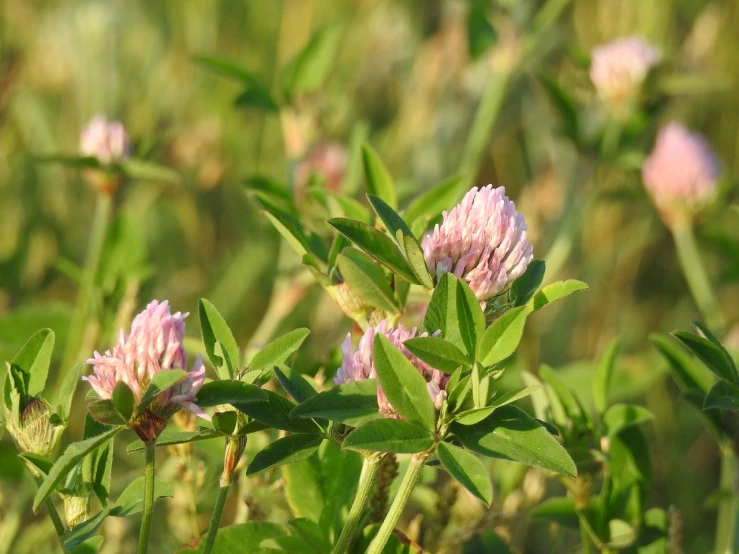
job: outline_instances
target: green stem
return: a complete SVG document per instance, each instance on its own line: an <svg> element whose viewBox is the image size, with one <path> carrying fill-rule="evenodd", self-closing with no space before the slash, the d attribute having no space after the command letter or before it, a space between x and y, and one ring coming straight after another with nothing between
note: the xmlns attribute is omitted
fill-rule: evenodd
<svg viewBox="0 0 739 554"><path fill-rule="evenodd" d="M86 260L81 279L74 313L70 325L63 363L61 367L66 368L71 367L78 359L95 290L95 283L110 216L112 204L112 199L110 195L100 193L97 197L95 212L89 234L90 238Z"/></svg>
<svg viewBox="0 0 739 554"><path fill-rule="evenodd" d="M44 503L59 539L62 547L62 550L66 552L64 545L64 537L66 533L66 529L58 512L51 498L48 498ZM40 485L42 480L40 476L33 475L37 484Z"/></svg>
<svg viewBox="0 0 739 554"><path fill-rule="evenodd" d="M722 448L720 488L722 493L722 500L720 501L717 522L715 550L717 554L729 554L736 551L739 534L737 528L739 517L738 495L739 491L739 475L737 475L737 457L731 448Z"/></svg>
<svg viewBox="0 0 739 554"><path fill-rule="evenodd" d="M222 517L223 512L230 489L231 482L229 481L225 483L222 481L219 489L205 541L201 554L210 554L213 548Z"/></svg>
<svg viewBox="0 0 739 554"><path fill-rule="evenodd" d="M349 547L354 539L361 523L364 510L370 498L374 485L377 472L382 458L374 455L368 455L364 460L359 480L358 487L354 500L340 536L332 551L332 554L342 554L348 551Z"/></svg>
<svg viewBox="0 0 739 554"><path fill-rule="evenodd" d="M510 78L510 72L499 72L492 75L488 83L476 112L474 120L463 152L459 171L462 178L461 189L465 191L472 186L475 176L501 107Z"/></svg>
<svg viewBox="0 0 739 554"><path fill-rule="evenodd" d="M581 519L579 526L580 528L581 543L582 549L582 554L591 554L592 552L590 540L588 532L584 524Z"/></svg>
<svg viewBox="0 0 739 554"><path fill-rule="evenodd" d="M66 531L64 525L58 512L51 499L50 498L46 500L45 505L49 514L49 516L54 526L56 532L62 543L62 549L66 551L63 545L63 541Z"/></svg>
<svg viewBox="0 0 739 554"><path fill-rule="evenodd" d="M383 550L387 542L392 534L412 491L419 479L424 465L429 454L428 452L412 454L411 459L398 491L389 510L387 515L380 528L377 534L372 541L366 553L367 554L380 554Z"/></svg>
<svg viewBox="0 0 739 554"><path fill-rule="evenodd" d="M154 487L156 440L145 442L146 463L145 470L145 485L144 508L138 545L137 554L147 554L149 542L151 532L153 507L154 503Z"/></svg>
<svg viewBox="0 0 739 554"><path fill-rule="evenodd" d="M715 297L708 277L702 262L691 222L684 218L679 218L672 227L672 231L680 263L692 295L708 326L720 333L724 326L723 316Z"/></svg>

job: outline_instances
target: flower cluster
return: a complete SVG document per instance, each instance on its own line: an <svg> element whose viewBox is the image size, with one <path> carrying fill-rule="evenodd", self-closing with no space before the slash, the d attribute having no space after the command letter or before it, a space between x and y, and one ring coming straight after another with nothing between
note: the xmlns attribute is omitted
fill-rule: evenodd
<svg viewBox="0 0 739 554"><path fill-rule="evenodd" d="M64 426L53 423L52 417L54 414L47 402L40 398L29 396L18 419L9 414L6 415L6 423L9 433L16 443L21 452L27 452L47 456L54 450L59 441L64 430Z"/></svg>
<svg viewBox="0 0 739 554"><path fill-rule="evenodd" d="M351 334L348 334L342 346L343 359L334 381L336 385L372 378L377 378L372 351L374 339L377 333L384 334L406 357L417 370L425 377L429 394L436 408L440 409L443 402L446 398L445 389L449 376L430 366L410 353L403 343L411 338L428 336L428 333L418 333L415 327L409 330L401 324L397 329L389 329L387 321L383 320L377 326L368 328L360 339L356 350L352 345ZM381 413L390 417L399 417L383 392L381 387L378 387L378 405Z"/></svg>
<svg viewBox="0 0 739 554"><path fill-rule="evenodd" d="M634 97L650 71L661 59L661 53L655 48L637 37L629 37L604 44L595 48L592 52L591 57L590 77L599 94L604 101L613 104L619 104Z"/></svg>
<svg viewBox="0 0 739 554"><path fill-rule="evenodd" d="M719 162L710 147L703 138L690 132L682 126L673 122L660 130L653 150L642 168L642 177L646 188L657 207L663 215L669 216L676 209L695 211L709 203L715 196L717 189L717 180L719 172Z"/></svg>
<svg viewBox="0 0 739 554"><path fill-rule="evenodd" d="M467 282L479 300L484 302L503 291L511 282L523 274L533 257L533 248L527 237L527 227L524 217L516 211L515 205L505 194L505 188L489 185L480 189L473 188L466 194L461 203L448 212L444 212L442 224L437 226L423 238L422 247L427 266L436 282L444 273L451 273Z"/></svg>
<svg viewBox="0 0 739 554"><path fill-rule="evenodd" d="M83 156L94 157L101 163L106 165L120 161L128 157L130 152L130 143L126 132L122 124L116 121L109 121L100 115L91 120L81 133L80 140L80 152Z"/></svg>
<svg viewBox="0 0 739 554"><path fill-rule="evenodd" d="M94 375L83 377L102 399L110 398L117 383L122 381L131 389L138 404L154 375L163 371L186 368L186 352L183 345L185 330L184 318L188 315L178 312L172 315L167 301L161 302L153 301L133 320L130 335L125 335L121 329L118 345L101 355L96 351L93 358L86 361L94 367ZM156 416L170 415L182 407L203 418L210 419L194 402L205 378L205 368L199 355L191 371L180 382L159 394L152 404L150 410Z"/></svg>

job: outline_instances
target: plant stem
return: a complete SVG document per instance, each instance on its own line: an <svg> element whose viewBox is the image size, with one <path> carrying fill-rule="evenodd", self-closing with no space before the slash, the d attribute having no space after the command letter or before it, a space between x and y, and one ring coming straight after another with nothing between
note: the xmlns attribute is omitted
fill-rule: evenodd
<svg viewBox="0 0 739 554"><path fill-rule="evenodd" d="M370 498L379 466L382 458L375 455L368 455L364 459L357 490L354 500L340 536L337 541L332 551L332 554L342 554L348 551L349 547L354 539L359 528L366 505Z"/></svg>
<svg viewBox="0 0 739 554"><path fill-rule="evenodd" d="M225 505L230 489L231 482L229 481L225 483L221 482L206 537L204 545L201 554L210 554L213 548L222 517Z"/></svg>
<svg viewBox="0 0 739 554"><path fill-rule="evenodd" d="M582 550L582 554L592 554L591 544L588 531L583 520L581 515L579 524Z"/></svg>
<svg viewBox="0 0 739 554"><path fill-rule="evenodd" d="M366 553L367 554L381 554L395 527L410 496L412 491L419 479L425 462L429 455L428 451L420 453L413 454L396 496L377 534L372 541Z"/></svg>
<svg viewBox="0 0 739 554"><path fill-rule="evenodd" d="M729 554L736 551L739 538L739 532L736 526L739 525L739 509L737 496L739 492L739 476L737 472L737 457L733 450L729 447L722 448L720 487L723 497L719 504L719 509L717 521L715 553L720 554Z"/></svg>
<svg viewBox="0 0 739 554"><path fill-rule="evenodd" d="M81 279L74 313L70 325L63 362L61 368L71 367L77 360L85 331L95 290L95 282L110 217L112 202L111 195L98 193L94 216L89 234L90 238L86 260Z"/></svg>
<svg viewBox="0 0 739 554"><path fill-rule="evenodd" d="M63 545L63 539L66 532L64 525L58 512L51 499L50 498L46 500L45 505L49 514L49 516L53 524L57 534L62 542L62 549L66 550Z"/></svg>
<svg viewBox="0 0 739 554"><path fill-rule="evenodd" d="M466 191L472 186L483 154L501 107L510 78L510 72L496 72L490 78L477 109L473 123L462 156L459 172L462 178L460 189Z"/></svg>
<svg viewBox="0 0 739 554"><path fill-rule="evenodd" d="M724 326L724 322L722 314L713 292L710 282L702 262L694 234L691 222L683 218L679 218L672 227L672 231L680 263L684 274L695 301L704 318L707 325L717 332L721 332Z"/></svg>
<svg viewBox="0 0 739 554"><path fill-rule="evenodd" d="M144 508L139 539L137 554L147 554L149 542L151 532L153 507L154 503L154 487L156 440L145 442L146 465L145 468L145 485Z"/></svg>
<svg viewBox="0 0 739 554"><path fill-rule="evenodd" d="M44 503L60 541L63 551L67 551L64 547L64 536L66 532L66 529L58 512L51 498L48 498ZM40 476L34 475L34 479L39 486L42 480Z"/></svg>

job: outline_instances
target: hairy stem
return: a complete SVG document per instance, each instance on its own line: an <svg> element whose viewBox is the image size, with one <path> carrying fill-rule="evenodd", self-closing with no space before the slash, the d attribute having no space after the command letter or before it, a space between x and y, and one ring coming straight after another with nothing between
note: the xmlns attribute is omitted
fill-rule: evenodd
<svg viewBox="0 0 739 554"><path fill-rule="evenodd" d="M723 316L720 309L701 259L691 223L684 219L680 219L671 227L680 263L692 295L708 326L718 332L722 332L724 325Z"/></svg>
<svg viewBox="0 0 739 554"><path fill-rule="evenodd" d="M145 443L146 462L145 471L145 485L144 508L138 545L137 554L147 554L151 531L154 500L154 488L156 440L152 440Z"/></svg>
<svg viewBox="0 0 739 554"><path fill-rule="evenodd" d="M364 510L370 498L379 466L381 461L380 457L373 455L365 456L360 476L357 491L354 500L340 536L337 541L332 551L332 554L342 554L346 552L354 539L361 523Z"/></svg>
<svg viewBox="0 0 739 554"><path fill-rule="evenodd" d="M377 534L372 541L368 549L366 554L380 554L383 550L393 531L411 494L412 491L419 479L424 465L428 457L428 452L413 454L396 496Z"/></svg>
<svg viewBox="0 0 739 554"><path fill-rule="evenodd" d="M722 448L720 487L722 493L732 492L724 495L719 504L717 522L715 552L719 554L726 554L737 551L739 539L739 529L735 526L739 525L739 508L738 504L739 484L739 475L737 471L737 456L731 448Z"/></svg>
<svg viewBox="0 0 739 554"><path fill-rule="evenodd" d="M225 483L222 481L219 489L205 541L201 554L210 554L213 548L222 517L227 498L230 490L230 481Z"/></svg>

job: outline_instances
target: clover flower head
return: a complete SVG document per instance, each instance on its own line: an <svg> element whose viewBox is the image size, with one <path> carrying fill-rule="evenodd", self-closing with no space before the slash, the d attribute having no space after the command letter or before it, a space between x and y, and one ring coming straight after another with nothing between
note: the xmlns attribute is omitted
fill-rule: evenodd
<svg viewBox="0 0 739 554"><path fill-rule="evenodd" d="M122 380L131 390L138 404L154 375L163 371L186 368L186 353L183 343L185 328L184 318L189 314L171 313L168 302L153 301L132 322L130 334L126 335L121 329L118 345L101 355L97 352L86 362L93 366L94 374L82 378L88 381L98 395L105 399L110 398L117 383ZM152 402L153 410L170 415L181 407L205 419L211 419L195 403L196 397L204 381L206 370L199 355L192 368L182 380L163 392Z"/></svg>
<svg viewBox="0 0 739 554"><path fill-rule="evenodd" d="M116 121L108 121L104 116L96 116L87 125L82 132L80 138L80 153L84 156L93 157L103 164L109 164L120 161L128 157L130 153L130 143L126 132L122 124Z"/></svg>
<svg viewBox="0 0 739 554"><path fill-rule="evenodd" d="M590 77L600 96L606 101L617 103L634 96L652 68L661 61L661 55L659 50L637 37L628 37L601 45L593 49L591 57Z"/></svg>
<svg viewBox="0 0 739 554"><path fill-rule="evenodd" d="M472 188L458 205L448 212L443 212L443 221L422 239L422 247L427 266L435 282L445 273L451 273L467 282L478 299L483 303L504 290L507 286L524 273L533 256L533 248L527 237L527 227L524 217L516 211L515 205L505 194L505 188L489 185L480 189Z"/></svg>
<svg viewBox="0 0 739 554"><path fill-rule="evenodd" d="M680 207L693 211L701 208L712 200L717 190L717 180L720 169L719 163L712 149L702 137L689 131L681 125L673 122L662 128L658 134L653 150L642 167L642 177L645 187L659 210L664 214L668 214L675 208Z"/></svg>
<svg viewBox="0 0 739 554"><path fill-rule="evenodd" d="M403 344L408 339L418 337L427 337L428 333L419 333L415 327L409 330L401 324L395 329L388 328L387 320L383 320L377 326L368 328L360 339L356 349L352 345L351 334L348 334L342 346L343 361L334 380L336 385L367 379L377 378L372 351L375 336L379 333L384 335L396 346L427 381L427 389L436 408L440 409L443 402L446 398L445 387L450 377L439 370L433 368L413 355ZM378 404L380 413L395 418L400 418L380 387L378 387Z"/></svg>

